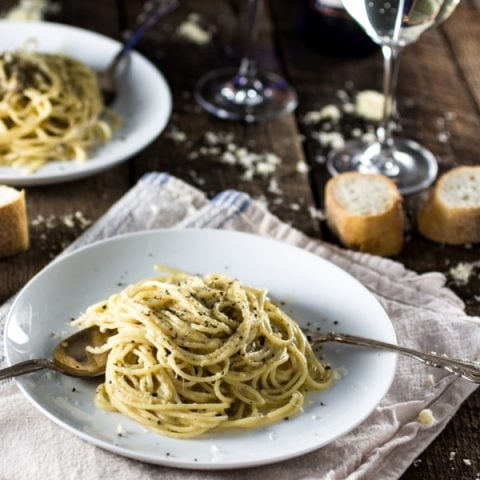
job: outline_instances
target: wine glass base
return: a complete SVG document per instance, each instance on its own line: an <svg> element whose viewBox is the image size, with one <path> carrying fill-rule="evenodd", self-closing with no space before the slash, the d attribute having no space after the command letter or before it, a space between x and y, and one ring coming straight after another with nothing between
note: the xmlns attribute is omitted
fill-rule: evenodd
<svg viewBox="0 0 480 480"><path fill-rule="evenodd" d="M399 138L394 138L393 158L385 164L378 166L373 160L380 155L380 147L378 143L368 144L359 140L353 140L346 143L343 149L332 152L327 159L327 168L332 176L349 171L357 171L365 173L379 173L387 176L393 180L402 194L410 194L425 189L433 183L438 173L438 165L434 155L426 148L411 140Z"/></svg>
<svg viewBox="0 0 480 480"><path fill-rule="evenodd" d="M298 103L296 92L282 77L270 72L259 71L253 85L243 87L236 82L238 73L237 69L223 69L207 73L198 81L195 91L195 98L202 107L213 115L223 119L251 122L264 121L280 117L293 111Z"/></svg>

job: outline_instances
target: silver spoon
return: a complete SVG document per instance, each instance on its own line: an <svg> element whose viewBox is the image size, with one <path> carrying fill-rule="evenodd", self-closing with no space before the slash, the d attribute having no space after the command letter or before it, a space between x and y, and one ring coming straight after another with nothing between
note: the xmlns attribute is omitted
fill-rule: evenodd
<svg viewBox="0 0 480 480"><path fill-rule="evenodd" d="M73 335L61 341L54 350L53 359L38 359L28 360L4 369L0 370L0 381L15 376L26 374L46 368L52 369L71 376L88 377L95 377L104 374L108 353L96 355L86 351L86 346L99 346L104 344L113 332L101 332L99 328L94 326L80 331ZM333 332L321 333L304 331L307 338L311 344L330 342L336 342L395 352L408 356L431 366L443 368L452 373L474 383L480 383L480 363L472 361L457 359L433 352L422 352L376 340L352 335Z"/></svg>
<svg viewBox="0 0 480 480"><path fill-rule="evenodd" d="M154 25L163 16L169 13L178 7L178 0L150 0L145 3L136 21L137 29L132 33L127 35L122 47L105 70L97 73L97 78L104 102L106 106L110 106L116 98L117 91L115 79L115 73L118 66L121 61L136 45L146 31Z"/></svg>
<svg viewBox="0 0 480 480"><path fill-rule="evenodd" d="M458 359L434 352L422 352L408 348L358 336L334 332L322 333L303 331L312 345L319 343L330 342L334 342L365 347L399 353L420 361L430 366L443 368L452 373L474 383L480 384L480 363L474 361Z"/></svg>
<svg viewBox="0 0 480 480"><path fill-rule="evenodd" d="M104 374L108 353L98 354L92 354L86 350L87 345L94 347L104 345L108 338L112 333L111 331L101 332L99 328L95 326L94 327L86 328L63 340L57 345L53 353L52 359L31 359L0 370L0 381L12 377L30 373L47 368L72 376L81 377L96 377Z"/></svg>

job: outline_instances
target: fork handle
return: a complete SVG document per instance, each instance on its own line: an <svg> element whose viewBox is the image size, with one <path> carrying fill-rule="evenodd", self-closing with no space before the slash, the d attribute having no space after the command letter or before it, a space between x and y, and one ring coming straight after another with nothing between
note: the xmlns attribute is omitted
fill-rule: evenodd
<svg viewBox="0 0 480 480"><path fill-rule="evenodd" d="M53 362L47 359L32 359L11 366L0 370L0 381L16 376L18 376L30 373L47 368L55 369L55 366Z"/></svg>
<svg viewBox="0 0 480 480"><path fill-rule="evenodd" d="M480 384L480 363L468 360L464 360L450 357L446 355L433 352L422 352L401 346L399 346L376 340L348 334L331 332L323 335L318 335L318 340L335 342L366 347L399 353L418 360L428 365L445 369L450 372L474 383ZM315 344L315 336L311 339Z"/></svg>
<svg viewBox="0 0 480 480"><path fill-rule="evenodd" d="M157 23L160 18L178 7L178 0L173 0L155 1L151 0L146 2L137 18L136 23L137 27L133 33L129 33L121 49L115 56L110 68L115 68L119 61L129 52L134 48L145 32L147 30Z"/></svg>

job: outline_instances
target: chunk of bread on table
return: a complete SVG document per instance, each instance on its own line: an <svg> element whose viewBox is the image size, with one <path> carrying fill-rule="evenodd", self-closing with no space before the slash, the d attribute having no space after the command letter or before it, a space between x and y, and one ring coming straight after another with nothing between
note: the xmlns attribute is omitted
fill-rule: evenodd
<svg viewBox="0 0 480 480"><path fill-rule="evenodd" d="M461 166L453 169L441 176L432 191L429 198L419 214L418 221L419 231L427 238L434 241L447 244L457 245L480 242L480 166Z"/></svg>
<svg viewBox="0 0 480 480"><path fill-rule="evenodd" d="M402 198L394 182L382 175L353 172L346 172L331 178L327 183L325 194L325 205L328 225L345 246L373 254L387 256L398 254L402 250L404 239L404 216L402 206Z"/></svg>
<svg viewBox="0 0 480 480"><path fill-rule="evenodd" d="M28 249L29 242L28 226L25 199L25 192L6 186L0 186L0 257L10 256Z"/></svg>

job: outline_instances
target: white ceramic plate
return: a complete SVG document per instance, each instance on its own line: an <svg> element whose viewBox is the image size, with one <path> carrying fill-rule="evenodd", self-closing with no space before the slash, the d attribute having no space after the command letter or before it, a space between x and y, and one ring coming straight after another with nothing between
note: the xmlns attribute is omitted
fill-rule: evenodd
<svg viewBox="0 0 480 480"><path fill-rule="evenodd" d="M0 166L0 183L12 185L37 185L58 183L92 175L106 169L110 168L132 156L154 140L164 129L171 112L171 95L165 79L155 66L141 55L134 52L124 70L117 73L118 95L112 107L122 118L122 126L114 135L113 139L91 152L91 157L85 163L71 162L51 162L32 174L27 175L17 168ZM22 48L29 40L35 40L38 52L61 53L81 61L97 71L106 67L120 47L119 43L109 38L93 32L69 26L44 22L13 22L4 20L0 22L0 47L2 51Z"/></svg>
<svg viewBox="0 0 480 480"><path fill-rule="evenodd" d="M89 305L122 288L118 284L133 282L155 274L153 264L169 265L193 273L226 273L254 286L268 287L273 298L287 301L286 308L302 326L311 323L311 328L332 329L371 337L390 342L396 341L392 325L379 303L361 284L336 266L312 254L288 245L253 235L215 230L159 230L123 236L100 242L64 257L50 265L29 282L17 298L7 319L5 341L7 361L11 364L35 357L48 357L61 336L70 335L73 330L68 326L70 318L79 315ZM328 391L308 394L304 410L301 414L266 428L211 433L200 438L185 440L172 439L152 433L120 414L103 411L94 405L95 381L76 379L45 371L18 378L19 386L32 403L55 422L86 440L113 452L143 461L183 468L214 469L245 467L272 463L315 450L351 430L369 415L387 391L394 376L396 355L334 344L328 344L324 349L327 358L343 376ZM120 423L128 433L121 438L115 433Z"/></svg>

